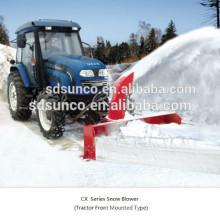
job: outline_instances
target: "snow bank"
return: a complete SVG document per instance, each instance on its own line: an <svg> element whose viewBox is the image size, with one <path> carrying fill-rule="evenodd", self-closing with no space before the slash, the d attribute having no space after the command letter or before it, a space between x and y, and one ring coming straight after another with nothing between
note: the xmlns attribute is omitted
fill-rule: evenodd
<svg viewBox="0 0 220 220"><path fill-rule="evenodd" d="M10 71L10 60L13 59L15 60L16 54L16 49L9 46L7 46L0 44L0 91L2 88L3 84L7 79L7 77Z"/></svg>
<svg viewBox="0 0 220 220"><path fill-rule="evenodd" d="M158 88L163 87L168 88L181 86L182 88L191 87L195 89L195 93L173 94L168 93L162 94L132 94L136 102L143 102L144 99L150 103L156 102L162 105L163 103L167 102L171 103L175 102L180 103L191 103L191 111L176 110L176 112L181 115L184 121L192 122L198 124L202 124L209 125L213 124L220 125L220 113L219 109L220 103L220 88L219 84L220 78L220 31L212 27L205 27L180 36L168 42L150 55L146 57L124 72L124 75L134 71L135 75L134 81L140 86L150 86L152 85ZM147 110L141 113L146 114Z"/></svg>

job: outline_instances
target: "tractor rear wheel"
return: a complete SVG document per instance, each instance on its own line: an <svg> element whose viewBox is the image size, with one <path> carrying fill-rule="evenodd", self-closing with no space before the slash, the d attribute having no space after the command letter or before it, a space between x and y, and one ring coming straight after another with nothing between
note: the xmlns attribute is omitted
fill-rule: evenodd
<svg viewBox="0 0 220 220"><path fill-rule="evenodd" d="M19 120L24 121L29 119L32 113L30 109L29 110L29 105L31 101L31 98L27 97L27 96L31 94L31 90L27 88L24 87L23 82L20 76L19 72L13 72L9 74L8 79L8 87L7 91L9 107L12 118L16 119L14 120Z"/></svg>
<svg viewBox="0 0 220 220"><path fill-rule="evenodd" d="M54 96L56 95L46 93L46 91L41 91L43 92L40 92L37 98L37 107L36 109L38 122L40 127L41 131L46 138L51 139L58 138L62 136L64 131L65 119L65 113L61 110L54 110L50 107L52 107L57 104L60 100L59 96Z"/></svg>

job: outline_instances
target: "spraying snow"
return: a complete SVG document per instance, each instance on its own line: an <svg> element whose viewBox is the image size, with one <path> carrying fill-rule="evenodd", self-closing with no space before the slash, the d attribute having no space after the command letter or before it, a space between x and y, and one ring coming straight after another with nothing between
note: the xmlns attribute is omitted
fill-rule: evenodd
<svg viewBox="0 0 220 220"><path fill-rule="evenodd" d="M220 136L219 132L220 120L220 113L218 108L220 105L220 87L218 84L220 77L220 30L210 27L206 27L178 37L170 41L154 52L150 55L138 62L123 73L125 75L134 72L134 81L135 87L149 88L146 93L136 93L131 96L135 103L142 103L145 101L151 103L158 103L160 108L165 103L191 103L191 110L169 110L168 112L175 111L181 116L183 120L190 123L179 126L175 124L167 125L150 125L140 121L134 121L130 122L118 132L116 132L109 137L100 137L97 141L97 153L100 158L109 158L156 166L169 167L194 170L208 172L220 173L220 163L218 162L220 158ZM196 92L171 93L169 89L173 87L180 88L194 88ZM136 111L135 113L147 115L151 115L161 110L152 110L145 111ZM154 92L151 87L158 89L165 88L164 92Z"/></svg>
<svg viewBox="0 0 220 220"><path fill-rule="evenodd" d="M184 88L190 87L195 89L195 93L186 93L178 94L164 93L166 94L157 93L133 94L135 102L143 102L144 99L151 103L156 102L160 104L167 102L172 103L191 103L191 111L187 110L188 111L177 110L176 112L182 117L184 121L191 122L198 124L212 125L213 124L220 125L220 113L219 109L220 103L220 88L219 84L220 78L220 30L210 27L199 29L178 37L168 42L150 55L140 61L124 73L126 74L134 71L135 75L134 82L143 87L152 85L158 88L162 87L169 88L174 86ZM147 111L141 113L147 114Z"/></svg>

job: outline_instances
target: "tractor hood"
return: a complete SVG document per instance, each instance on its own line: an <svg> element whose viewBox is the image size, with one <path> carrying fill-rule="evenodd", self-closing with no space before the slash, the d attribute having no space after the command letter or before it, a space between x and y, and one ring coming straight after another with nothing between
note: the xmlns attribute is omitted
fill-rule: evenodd
<svg viewBox="0 0 220 220"><path fill-rule="evenodd" d="M48 62L50 63L67 66L68 67L72 69L75 74L80 72L81 70L92 69L105 69L106 67L101 61L91 58L85 56L73 55L55 55L57 56L52 56L48 58Z"/></svg>

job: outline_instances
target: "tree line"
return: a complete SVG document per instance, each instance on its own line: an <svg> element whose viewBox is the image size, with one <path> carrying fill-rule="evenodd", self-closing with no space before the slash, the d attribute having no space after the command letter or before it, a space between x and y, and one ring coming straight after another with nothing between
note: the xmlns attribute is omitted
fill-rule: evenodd
<svg viewBox="0 0 220 220"><path fill-rule="evenodd" d="M129 41L114 45L111 45L110 41L107 40L104 44L100 45L95 49L94 54L95 58L101 61L105 64L114 64L119 63L126 62L130 63L139 60L152 52L160 46L169 40L177 36L176 31L175 23L171 20L163 35L161 30L157 28L152 28L150 24L149 24L144 21L140 21L138 25L138 29L137 33L131 33L129 37ZM9 40L7 27L4 24L4 20L3 16L0 16L0 43L4 45L10 45ZM89 55L89 51L86 51L86 55Z"/></svg>
<svg viewBox="0 0 220 220"><path fill-rule="evenodd" d="M169 40L177 36L176 27L173 21L171 20L163 35L161 30L157 28L152 28L150 24L149 24L144 21L140 21L138 25L138 29L137 33L131 33L129 37L129 42L122 42L121 44L111 45L110 41L107 40L104 44L97 47L95 51L95 58L101 61L105 64L113 64L125 62L134 62L140 59L149 54Z"/></svg>
<svg viewBox="0 0 220 220"><path fill-rule="evenodd" d="M4 20L3 16L0 16L0 44L7 45L9 45L9 42L8 31L5 25L4 24Z"/></svg>

